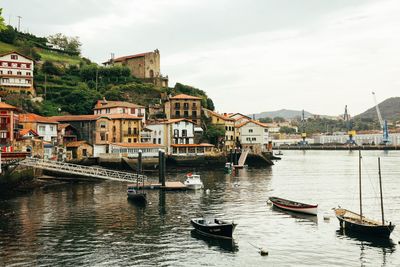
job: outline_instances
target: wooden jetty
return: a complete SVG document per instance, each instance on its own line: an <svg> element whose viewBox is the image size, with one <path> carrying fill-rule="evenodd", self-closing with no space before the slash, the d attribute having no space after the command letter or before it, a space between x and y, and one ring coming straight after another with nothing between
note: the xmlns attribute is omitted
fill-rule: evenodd
<svg viewBox="0 0 400 267"><path fill-rule="evenodd" d="M164 187L161 183L156 183L148 181L147 181L143 183L145 184L139 184L138 189L154 189L171 190L186 190L188 189L186 185L185 185L181 182L177 181L169 182L165 182L165 183ZM135 186L136 188L136 184L131 186Z"/></svg>

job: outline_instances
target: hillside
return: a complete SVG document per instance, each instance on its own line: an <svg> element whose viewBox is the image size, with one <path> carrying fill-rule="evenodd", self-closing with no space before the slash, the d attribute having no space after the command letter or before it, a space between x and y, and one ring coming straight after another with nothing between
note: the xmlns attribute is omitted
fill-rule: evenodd
<svg viewBox="0 0 400 267"><path fill-rule="evenodd" d="M379 104L379 108L383 119L385 119L389 121L399 121L400 119L400 97L393 97L387 99L380 103ZM375 106L372 107L359 115L358 115L354 117L356 118L365 119L371 119L378 120L377 112Z"/></svg>
<svg viewBox="0 0 400 267"><path fill-rule="evenodd" d="M255 119L268 118L266 117L270 118L281 117L287 119L291 119L302 116L302 111L292 110L284 109L280 109L282 110L273 111L269 111L263 112L256 114L255 115L254 113ZM308 118L313 116L313 114L309 112L305 111L304 112L305 118ZM248 115L251 116L253 115Z"/></svg>

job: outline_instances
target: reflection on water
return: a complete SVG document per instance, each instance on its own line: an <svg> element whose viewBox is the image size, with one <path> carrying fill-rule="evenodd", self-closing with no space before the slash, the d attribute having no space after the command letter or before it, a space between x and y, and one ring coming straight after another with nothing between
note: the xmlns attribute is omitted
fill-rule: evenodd
<svg viewBox="0 0 400 267"><path fill-rule="evenodd" d="M219 248L222 252L231 252L236 253L239 249L238 245L234 239L225 239L209 237L202 234L195 230L191 230L191 236L196 239L204 241L209 247L215 247Z"/></svg>
<svg viewBox="0 0 400 267"><path fill-rule="evenodd" d="M182 192L146 190L148 201L147 206L139 206L127 200L125 183L112 182L73 184L49 189L45 192L38 190L29 195L7 200L0 200L0 266L125 266L129 265L146 266L296 266L300 265L337 266L399 266L400 256L395 244L378 244L374 241L357 239L336 233L340 225L334 219L317 225L316 216L309 217L275 210L265 203L271 195L280 195L306 203L318 203L320 214L333 214L331 208L340 205L353 209L357 204L357 171L358 154L346 151L286 151L283 159L270 168L251 168L239 170L236 175L225 174L223 168L194 170L201 175L205 190ZM362 159L376 165L376 155L382 156L382 164L385 199L385 216L395 224L400 225L398 213L400 206L400 184L397 179L400 175L399 152L382 152L365 151ZM203 238L193 233L190 219L202 216L216 217L238 223L234 243ZM379 202L373 198L374 191L369 189L365 182L365 211L373 218L380 218ZM188 170L179 170L167 173L167 180L183 180ZM261 257L251 244L267 248L270 253L268 257ZM397 227L392 234L393 239L400 235Z"/></svg>
<svg viewBox="0 0 400 267"><path fill-rule="evenodd" d="M381 238L373 236L364 235L353 231L346 231L346 229L342 228L340 228L340 229L336 231L336 235L341 238L346 238L350 240L357 241L361 244L365 246L369 246L374 247L386 249L385 250L386 253L393 253L396 249L395 247L396 245L391 238Z"/></svg>
<svg viewBox="0 0 400 267"><path fill-rule="evenodd" d="M307 214L299 213L282 209L273 205L272 205L271 209L276 212L278 212L282 214L286 214L293 218L295 218L297 222L311 222L315 224L318 224L318 216L311 215Z"/></svg>

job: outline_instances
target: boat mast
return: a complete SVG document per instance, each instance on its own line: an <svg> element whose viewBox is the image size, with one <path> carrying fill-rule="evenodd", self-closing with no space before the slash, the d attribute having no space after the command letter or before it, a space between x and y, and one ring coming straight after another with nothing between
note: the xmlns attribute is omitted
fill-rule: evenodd
<svg viewBox="0 0 400 267"><path fill-rule="evenodd" d="M360 211L360 220L362 223L362 191L361 174L361 150L359 150L359 195Z"/></svg>
<svg viewBox="0 0 400 267"><path fill-rule="evenodd" d="M378 161L379 177L380 191L381 207L382 223L383 226L384 224L384 217L383 200L382 186L381 177L381 172L380 161L380 157L378 157Z"/></svg>

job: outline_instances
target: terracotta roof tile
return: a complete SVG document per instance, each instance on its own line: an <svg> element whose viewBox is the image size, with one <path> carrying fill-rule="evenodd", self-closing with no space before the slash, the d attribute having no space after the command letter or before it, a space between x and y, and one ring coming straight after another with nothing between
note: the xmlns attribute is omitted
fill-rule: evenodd
<svg viewBox="0 0 400 267"><path fill-rule="evenodd" d="M26 114L21 114L19 115L19 119L20 123L29 122L37 122L44 123L57 124L58 122L50 118L52 117L44 117L33 113L30 113Z"/></svg>
<svg viewBox="0 0 400 267"><path fill-rule="evenodd" d="M17 109L17 108L4 102L0 102L0 109Z"/></svg>
<svg viewBox="0 0 400 267"><path fill-rule="evenodd" d="M177 95L169 98L172 99L190 99L197 100L201 100L201 98L199 97L197 97L185 94L181 94Z"/></svg>
<svg viewBox="0 0 400 267"><path fill-rule="evenodd" d="M20 136L23 136L29 133L30 132L32 132L35 136L39 136L36 131L33 130L29 128L23 128L25 129L21 129L19 132Z"/></svg>
<svg viewBox="0 0 400 267"><path fill-rule="evenodd" d="M95 106L94 109L95 110L107 108L119 107L134 108L144 108L144 106L139 105L132 103L127 102L119 101L98 100L98 101Z"/></svg>

